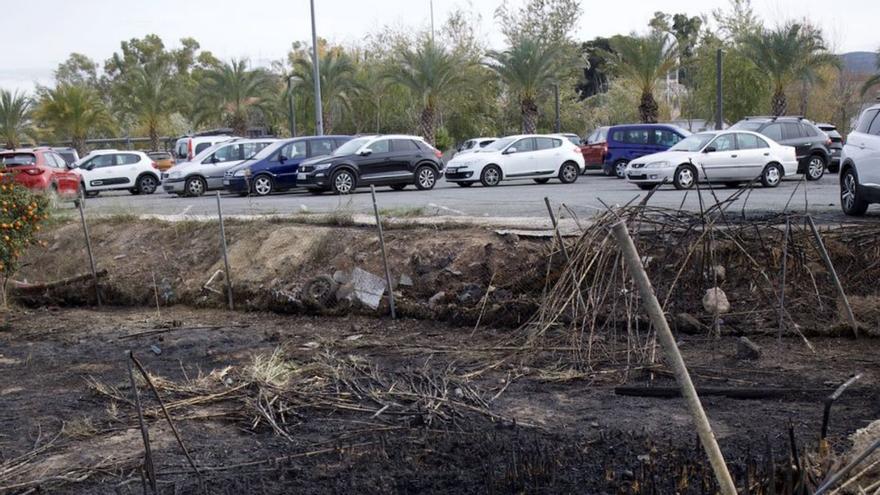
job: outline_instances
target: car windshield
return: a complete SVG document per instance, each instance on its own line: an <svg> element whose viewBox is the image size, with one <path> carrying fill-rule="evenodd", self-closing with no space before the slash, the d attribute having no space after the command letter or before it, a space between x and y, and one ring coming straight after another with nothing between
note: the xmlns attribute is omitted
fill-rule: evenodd
<svg viewBox="0 0 880 495"><path fill-rule="evenodd" d="M694 134L684 139L669 149L669 151L676 151L693 152L700 151L716 134L703 133L705 134Z"/></svg>
<svg viewBox="0 0 880 495"><path fill-rule="evenodd" d="M742 121L744 122L739 122L730 127L733 129L739 129L751 131L756 132L762 127L763 123L759 122L747 121Z"/></svg>
<svg viewBox="0 0 880 495"><path fill-rule="evenodd" d="M504 149L516 140L514 136L500 139L485 147L483 150L490 151L499 151Z"/></svg>
<svg viewBox="0 0 880 495"><path fill-rule="evenodd" d="M23 166L36 164L36 156L31 153L9 153L0 155L0 163L5 167Z"/></svg>
<svg viewBox="0 0 880 495"><path fill-rule="evenodd" d="M371 141L374 137L362 137L360 138L353 139L338 147L332 154L332 156L345 156L354 154L358 150L365 144Z"/></svg>

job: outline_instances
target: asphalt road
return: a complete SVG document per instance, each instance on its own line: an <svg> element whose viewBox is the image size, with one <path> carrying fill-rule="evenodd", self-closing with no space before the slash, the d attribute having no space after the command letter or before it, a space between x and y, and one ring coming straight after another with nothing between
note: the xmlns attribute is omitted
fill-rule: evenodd
<svg viewBox="0 0 880 495"><path fill-rule="evenodd" d="M647 193L622 180L589 173L573 184L565 185L556 181L543 185L522 181L510 181L494 188L475 187L463 188L441 181L433 191L418 191L413 187L397 192L385 187L379 188L377 196L378 206L390 215L432 215L482 217L540 217L546 219L547 213L544 198L549 197L554 204L564 203L580 216L586 217L604 209L604 205L621 205ZM827 174L822 180L813 183L791 178L775 189L754 188L747 200L743 197L730 207L732 211L765 212L780 212L789 204L789 210L803 212L806 203L810 212L818 215L826 221L844 220L839 205L837 176ZM372 214L372 203L369 189L360 189L354 194L342 197L329 194L314 196L301 190L277 194L263 198L222 195L224 215L296 214L304 212L327 213L342 209L365 214ZM159 192L148 196L133 196L126 192L112 192L86 201L88 211L93 214L151 214L186 216L216 215L216 200L213 193L199 198L180 198ZM699 212L700 198L696 191L677 191L671 186L665 186L651 198L650 205L674 208L680 207ZM714 204L713 194L722 200L736 191L720 187L713 190L703 190L702 198L705 203ZM872 207L867 218L880 219L880 207Z"/></svg>

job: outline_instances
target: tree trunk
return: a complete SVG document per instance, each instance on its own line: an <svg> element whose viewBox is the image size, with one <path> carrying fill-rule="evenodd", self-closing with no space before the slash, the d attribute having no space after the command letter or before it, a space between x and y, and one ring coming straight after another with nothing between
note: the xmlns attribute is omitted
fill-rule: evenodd
<svg viewBox="0 0 880 495"><path fill-rule="evenodd" d="M159 136L157 127L156 123L151 122L149 126L149 132L148 130L150 141L150 146L152 151L159 151Z"/></svg>
<svg viewBox="0 0 880 495"><path fill-rule="evenodd" d="M243 137L247 137L247 119L246 115L242 112L236 112L230 116L229 120L229 124L232 130L234 136Z"/></svg>
<svg viewBox="0 0 880 495"><path fill-rule="evenodd" d="M323 107L323 119L324 135L331 135L333 130L333 118L332 114L329 110L329 108Z"/></svg>
<svg viewBox="0 0 880 495"><path fill-rule="evenodd" d="M420 114L419 125L419 131L421 135L429 144L434 145L435 143L435 113L433 108L429 106L425 106Z"/></svg>
<svg viewBox="0 0 880 495"><path fill-rule="evenodd" d="M772 111L774 116L782 116L786 114L787 110L787 99L785 93L783 89L777 89L772 98L771 103Z"/></svg>
<svg viewBox="0 0 880 495"><path fill-rule="evenodd" d="M72 145L79 155L79 156L83 157L88 154L86 143L86 136L81 136L73 135L72 138Z"/></svg>
<svg viewBox="0 0 880 495"><path fill-rule="evenodd" d="M650 92L643 92L641 98L639 109L639 115L643 123L648 123L650 124L657 123L658 119L659 107L652 93Z"/></svg>
<svg viewBox="0 0 880 495"><path fill-rule="evenodd" d="M524 99L521 103L522 125L522 132L525 134L534 134L537 128L538 112L538 107L534 100L530 99Z"/></svg>

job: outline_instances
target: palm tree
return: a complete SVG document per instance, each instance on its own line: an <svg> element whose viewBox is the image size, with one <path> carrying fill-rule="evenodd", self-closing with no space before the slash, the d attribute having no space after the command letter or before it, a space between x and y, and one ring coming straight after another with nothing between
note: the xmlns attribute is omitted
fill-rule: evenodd
<svg viewBox="0 0 880 495"><path fill-rule="evenodd" d="M880 85L880 71L879 73L872 76L863 84L861 92L863 97L873 86ZM878 49L877 54L877 62L876 60L877 69L880 70L880 49Z"/></svg>
<svg viewBox="0 0 880 495"><path fill-rule="evenodd" d="M270 73L262 69L248 69L246 60L234 60L205 71L199 89L197 99L197 120L204 122L213 119L224 122L232 128L234 135L245 136L253 112L270 112L275 88L275 82Z"/></svg>
<svg viewBox="0 0 880 495"><path fill-rule="evenodd" d="M490 59L487 65L496 73L507 87L508 91L517 99L522 119L522 131L527 134L536 132L538 113L538 99L557 82L557 59L559 52L557 48L530 37L520 37L512 45L502 52L491 51L487 54Z"/></svg>
<svg viewBox="0 0 880 495"><path fill-rule="evenodd" d="M122 82L119 86L120 90L119 99L121 109L131 115L136 117L147 129L152 150L159 150L159 128L161 124L174 110L176 84L171 72L171 66L167 63L158 62L140 66L136 66L122 74Z"/></svg>
<svg viewBox="0 0 880 495"><path fill-rule="evenodd" d="M823 66L840 67L840 59L826 50L820 31L797 23L791 23L772 30L764 30L748 36L744 39L742 48L745 54L771 82L773 93L771 101L773 115L785 115L788 105L785 89L793 82L802 81L808 84L815 79L816 70Z"/></svg>
<svg viewBox="0 0 880 495"><path fill-rule="evenodd" d="M419 132L429 143L434 144L437 112L442 101L454 92L469 92L469 80L464 76L472 63L436 44L432 39L426 38L414 48L402 48L396 53L395 67L385 75L388 80L405 88L421 107L419 118Z"/></svg>
<svg viewBox="0 0 880 495"><path fill-rule="evenodd" d="M352 100L362 89L356 79L356 66L352 58L340 49L330 49L319 53L319 65L324 131L331 135L336 116L351 109ZM310 50L308 55L297 57L293 62L293 73L295 84L300 87L307 96L306 101L311 100L314 105L314 65L312 53Z"/></svg>
<svg viewBox="0 0 880 495"><path fill-rule="evenodd" d="M671 41L667 33L653 32L645 36L619 36L612 38L610 44L612 51L611 58L614 62L614 69L619 75L637 86L640 92L639 116L643 123L657 123L659 107L655 99L654 94L658 81L664 79L669 71L676 67L678 50L674 41Z"/></svg>
<svg viewBox="0 0 880 495"><path fill-rule="evenodd" d="M32 100L23 93L9 91L0 89L0 140L5 141L5 147L13 149L19 147L23 138L33 130L31 125L30 114L32 104Z"/></svg>
<svg viewBox="0 0 880 495"><path fill-rule="evenodd" d="M38 119L51 128L57 138L69 138L80 155L85 155L87 151L85 142L88 136L111 128L112 119L98 93L92 88L84 85L74 84L59 84L54 88L43 91L35 115Z"/></svg>

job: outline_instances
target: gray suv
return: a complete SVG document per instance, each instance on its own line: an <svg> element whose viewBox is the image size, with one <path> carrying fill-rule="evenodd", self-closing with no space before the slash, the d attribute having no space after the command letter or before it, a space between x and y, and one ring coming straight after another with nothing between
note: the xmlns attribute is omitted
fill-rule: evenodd
<svg viewBox="0 0 880 495"><path fill-rule="evenodd" d="M856 127L848 136L842 153L840 177L840 189L841 205L845 214L853 216L859 216L864 214L871 203L880 203L880 105L874 105L863 112Z"/></svg>

